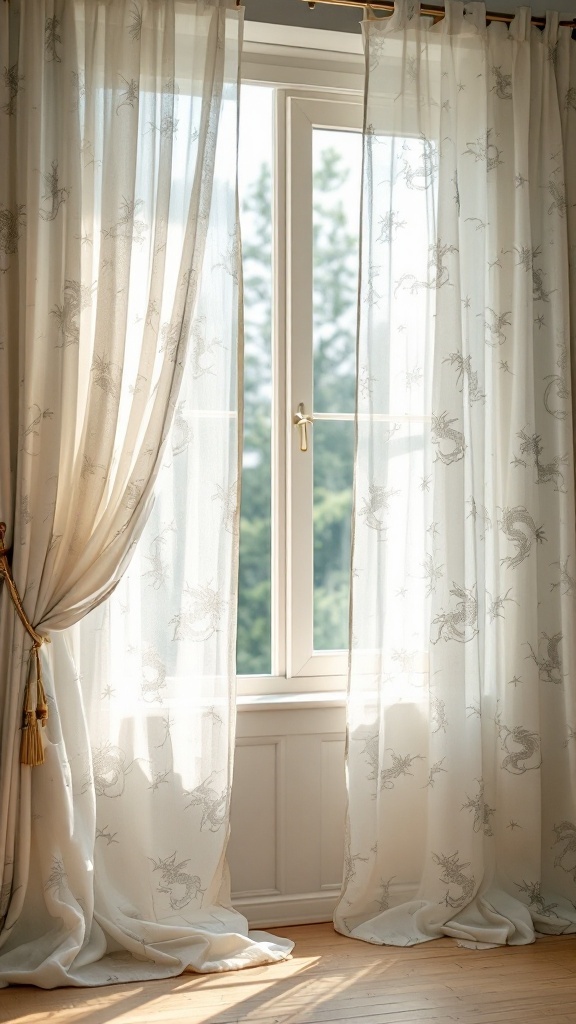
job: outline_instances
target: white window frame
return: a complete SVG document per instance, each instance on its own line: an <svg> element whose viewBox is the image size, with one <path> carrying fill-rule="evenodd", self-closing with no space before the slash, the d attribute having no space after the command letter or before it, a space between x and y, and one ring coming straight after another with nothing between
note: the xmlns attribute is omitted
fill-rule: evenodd
<svg viewBox="0 0 576 1024"><path fill-rule="evenodd" d="M287 93L286 97L288 154L287 208L288 212L287 237L288 249L287 286L288 394L289 426L300 402L309 413L313 408L313 263L312 240L313 204L312 187L313 131L317 128L362 131L362 100L316 93ZM348 651L315 652L313 640L313 516L304 516L300 526L300 510L313 508L313 425L308 429L312 436L307 454L300 451L298 427L293 427L288 438L287 473L288 566L287 573L287 674L292 677L323 677L346 676ZM331 414L315 414L316 419L332 419ZM355 420L351 413L344 418Z"/></svg>
<svg viewBox="0 0 576 1024"><path fill-rule="evenodd" d="M312 408L312 132L314 127L362 130L364 63L361 35L249 23L245 27L241 82L276 87L274 119L273 296L272 352L273 380L285 382L285 387L275 387L272 405L272 551L271 610L272 674L238 676L239 706L287 700L291 705L299 701L342 702L346 691L348 652L313 652L313 558L312 515L305 518L306 529L291 530L302 504L312 509L312 447L306 455L300 452L298 431L291 423L299 401Z"/></svg>

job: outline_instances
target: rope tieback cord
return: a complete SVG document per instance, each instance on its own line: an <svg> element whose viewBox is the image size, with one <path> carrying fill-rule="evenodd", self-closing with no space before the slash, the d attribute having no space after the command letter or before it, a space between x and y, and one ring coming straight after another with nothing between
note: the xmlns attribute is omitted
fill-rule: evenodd
<svg viewBox="0 0 576 1024"><path fill-rule="evenodd" d="M10 549L3 546L7 526L4 522L0 522L0 579L5 580L9 594L21 623L33 642L29 656L30 660L24 697L20 759L22 764L36 766L44 763L44 755L40 729L40 725L44 728L48 715L48 709L42 676L40 649L43 643L50 643L50 638L38 633L30 622L24 610L21 599L14 581L9 560ZM36 706L34 708L34 693Z"/></svg>

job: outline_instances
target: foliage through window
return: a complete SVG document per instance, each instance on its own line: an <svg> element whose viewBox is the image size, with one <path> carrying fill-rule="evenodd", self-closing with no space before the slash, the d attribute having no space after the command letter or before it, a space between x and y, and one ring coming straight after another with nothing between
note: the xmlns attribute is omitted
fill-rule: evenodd
<svg viewBox="0 0 576 1024"><path fill-rule="evenodd" d="M274 115L282 98L273 88L243 84L241 102L239 175L243 256L245 333L244 416L237 663L238 674L269 674L277 671L277 660L272 648L274 595L273 586L282 586L285 575L272 565L274 550L275 502L284 502L294 482L282 476L275 460L274 432L279 430L288 441L293 430L294 396L287 395L286 420L277 417L287 390L286 367L303 344L310 347L314 421L307 458L313 461L313 492L292 519L293 531L305 519L313 537L313 584L309 610L313 620L313 646L315 651L337 651L347 649L355 391L355 354L361 142L359 133L318 125L310 133L310 158L304 170L310 180L292 183L291 203L299 204L299 188L311 190L311 209L301 208L306 221L305 242L311 256L311 318L302 338L289 330L285 339L289 352L274 360L275 305L286 283L278 277L284 264L281 253L274 250L273 210L282 184L274 180ZM300 253L288 253L285 260L298 259Z"/></svg>

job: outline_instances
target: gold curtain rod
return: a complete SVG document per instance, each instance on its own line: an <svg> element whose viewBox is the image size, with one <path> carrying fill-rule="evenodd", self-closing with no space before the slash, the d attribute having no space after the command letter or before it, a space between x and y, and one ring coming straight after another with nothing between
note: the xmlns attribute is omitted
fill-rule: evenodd
<svg viewBox="0 0 576 1024"><path fill-rule="evenodd" d="M330 4L336 6L342 6L372 9L394 12L394 0L304 0L312 10L317 4ZM516 14L492 12L486 11L486 20L490 22L499 22L507 24L511 24ZM424 16L430 16L437 20L444 18L444 8L438 6L422 5L420 13ZM546 17L536 16L531 19L533 25L542 28L546 25ZM560 21L560 26L576 28L576 19L569 21Z"/></svg>

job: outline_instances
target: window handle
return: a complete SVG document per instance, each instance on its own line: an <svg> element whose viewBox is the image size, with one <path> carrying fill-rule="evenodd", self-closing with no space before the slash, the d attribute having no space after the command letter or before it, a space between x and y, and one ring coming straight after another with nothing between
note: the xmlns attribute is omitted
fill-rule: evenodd
<svg viewBox="0 0 576 1024"><path fill-rule="evenodd" d="M300 430L300 451L305 452L308 450L308 425L312 425L313 421L313 417L305 413L304 403L299 403L297 412L294 415L293 422Z"/></svg>

